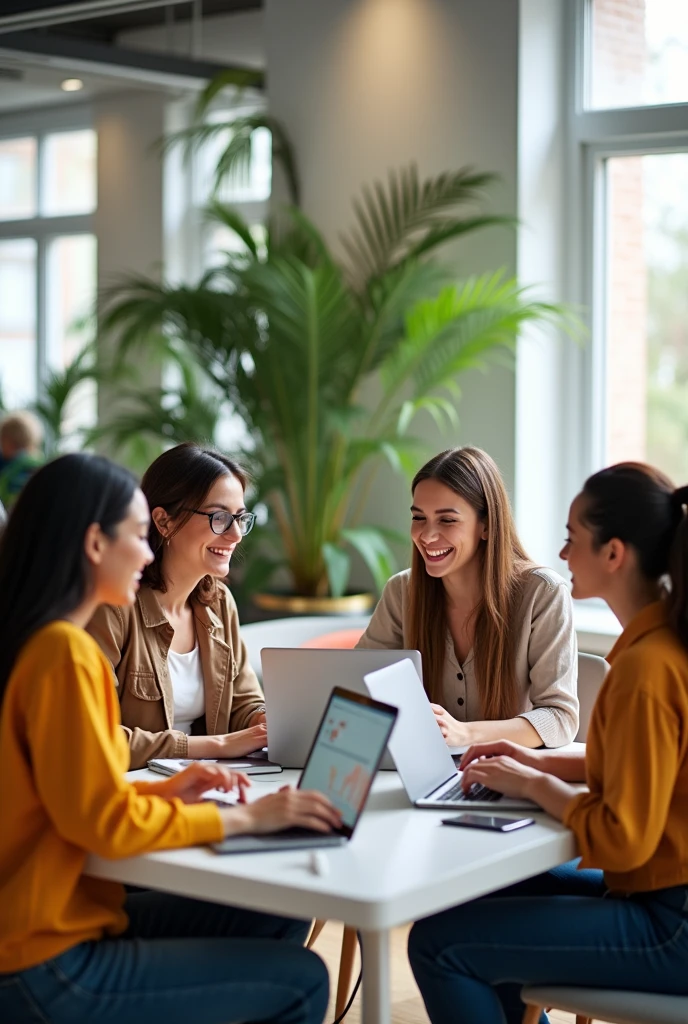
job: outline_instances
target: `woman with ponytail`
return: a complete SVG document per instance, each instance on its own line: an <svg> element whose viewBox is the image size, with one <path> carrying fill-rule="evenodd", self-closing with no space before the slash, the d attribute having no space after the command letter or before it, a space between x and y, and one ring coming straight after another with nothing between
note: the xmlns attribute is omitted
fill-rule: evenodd
<svg viewBox="0 0 688 1024"><path fill-rule="evenodd" d="M529 747L556 747L571 741L578 731L577 650L569 588L563 579L551 570L536 566L527 556L517 536L506 490L497 466L486 452L469 446L442 451L419 470L412 483L411 532L413 552L411 569L391 577L359 646L363 648L418 649L422 656L424 685L444 737L450 748L504 738Z"/></svg>
<svg viewBox="0 0 688 1024"><path fill-rule="evenodd" d="M524 1008L519 995L521 985L572 985L677 994L688 994L685 965L688 960L688 571L688 486L676 490L666 476L643 464L624 463L592 475L571 506L563 552L572 575L574 598L604 598L624 628L608 658L611 666L594 708L585 752L578 754L530 750L505 741L475 745L463 756L464 787L478 782L510 796L529 798L574 832L582 859L478 901L480 905L456 907L414 925L409 942L410 960L432 1024L521 1024ZM569 783L586 780L589 792L579 792Z"/></svg>

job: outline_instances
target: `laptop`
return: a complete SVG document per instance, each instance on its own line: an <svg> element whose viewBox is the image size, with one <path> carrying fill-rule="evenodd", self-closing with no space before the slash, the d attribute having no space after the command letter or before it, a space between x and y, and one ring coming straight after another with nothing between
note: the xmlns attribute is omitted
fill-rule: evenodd
<svg viewBox="0 0 688 1024"><path fill-rule="evenodd" d="M418 651L398 650L376 650L277 648L264 647L261 656L266 710L269 759L285 767L303 769L313 737L333 686L341 686L362 694L369 693L363 681L364 675L408 658L422 679L421 656ZM382 769L395 769L395 764L387 752L381 764Z"/></svg>
<svg viewBox="0 0 688 1024"><path fill-rule="evenodd" d="M305 790L316 790L326 795L342 814L342 825L336 832L327 834L303 828L293 828L269 835L244 835L230 837L212 846L218 853L236 853L338 846L345 844L352 836L362 813L397 716L397 708L362 694L358 694L336 686L331 693L315 735L297 788Z"/></svg>
<svg viewBox="0 0 688 1024"><path fill-rule="evenodd" d="M495 811L537 811L541 810L533 801L506 797L483 786L475 786L465 795L461 786L461 773L457 768L438 726L421 681L411 660L405 660L365 675L365 684L372 698L382 701L392 700L399 708L397 723L389 747L402 782L411 801L416 807L445 809L455 807Z"/></svg>

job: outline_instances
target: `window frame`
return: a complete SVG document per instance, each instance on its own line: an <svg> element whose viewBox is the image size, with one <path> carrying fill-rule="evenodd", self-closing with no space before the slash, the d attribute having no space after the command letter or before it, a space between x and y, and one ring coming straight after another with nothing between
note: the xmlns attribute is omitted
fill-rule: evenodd
<svg viewBox="0 0 688 1024"><path fill-rule="evenodd" d="M568 468L564 484L569 496L577 491L582 480L605 463L607 400L606 332L608 288L605 160L610 157L688 152L688 102L636 107L593 109L585 106L590 94L592 17L593 0L575 0L569 7L565 37L567 41L566 110L567 193L569 197L567 224L567 299L581 310L588 335L584 347L568 346L567 381L572 384L568 409L571 423L578 429L569 430L565 461Z"/></svg>
<svg viewBox="0 0 688 1024"><path fill-rule="evenodd" d="M35 369L36 397L40 394L41 387L46 381L51 368L48 362L47 306L49 301L48 290L48 252L51 242L58 237L87 234L96 236L95 223L97 209L85 214L42 216L37 212L34 217L0 221L0 242L29 238L36 241L35 311L36 315L36 365ZM83 105L67 109L53 108L46 112L30 112L12 113L0 116L0 140L32 137L36 139L37 155L35 187L38 211L45 170L44 142L47 136L70 131L94 129L91 107Z"/></svg>
<svg viewBox="0 0 688 1024"><path fill-rule="evenodd" d="M206 202L197 202L199 166L196 152L190 160L184 157L180 146L171 149L166 155L164 171L166 184L165 193L165 260L167 275L172 281L194 283L211 267L206 258L209 226L204 216L205 205L212 198L209 193ZM240 104L233 105L219 97L211 108L211 114L220 111L228 116L239 116L267 109L265 96L247 88ZM250 225L257 224L266 225L269 218L273 191L263 200L252 199L228 202ZM186 99L169 105L166 120L166 134L190 128L193 124L195 104Z"/></svg>

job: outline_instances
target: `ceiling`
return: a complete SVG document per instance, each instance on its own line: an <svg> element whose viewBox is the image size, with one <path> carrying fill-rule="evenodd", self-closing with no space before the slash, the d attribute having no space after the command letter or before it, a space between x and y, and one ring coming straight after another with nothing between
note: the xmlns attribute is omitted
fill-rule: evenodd
<svg viewBox="0 0 688 1024"><path fill-rule="evenodd" d="M182 22L191 19L194 2L172 2L167 5L146 6L146 0L138 0L137 9L86 17L76 13L68 20L49 25L50 17L57 17L56 9L68 7L78 8L81 4L86 8L95 6L87 0L48 0L2 0L0 7L0 33L5 23L8 30L25 29L29 24L18 25L11 19L20 15L44 14L46 20L41 30L50 35L55 35L82 38L104 43L113 43L119 33L142 28L166 25L168 19ZM250 11L262 8L264 0L200 0L200 10L202 17L206 17ZM125 7L132 4L132 0L124 0L120 6ZM116 3L110 8L116 10Z"/></svg>
<svg viewBox="0 0 688 1024"><path fill-rule="evenodd" d="M195 4L188 2L164 4L164 0L0 0L0 112L84 101L105 93L140 87L173 89L198 88L220 70L220 64L177 53L167 53L158 48L153 52L138 47L134 50L117 46L119 34L149 28L178 26L182 33L191 20ZM263 0L197 0L196 15L206 18L259 10ZM67 77L79 77L85 86L80 92L65 94L59 84ZM93 13L97 7L104 11L103 15ZM41 19L39 24L32 20L34 16Z"/></svg>

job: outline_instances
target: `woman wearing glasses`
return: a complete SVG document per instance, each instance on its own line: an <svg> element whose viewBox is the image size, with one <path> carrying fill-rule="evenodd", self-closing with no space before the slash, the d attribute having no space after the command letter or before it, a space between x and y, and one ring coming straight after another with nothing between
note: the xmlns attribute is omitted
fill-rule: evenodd
<svg viewBox="0 0 688 1024"><path fill-rule="evenodd" d="M262 693L241 641L236 604L222 580L227 576L233 551L253 526L254 518L244 505L246 476L233 459L188 441L162 454L147 470L140 485L152 511L149 541L155 560L145 568L135 604L130 607L101 606L87 627L112 664L117 679L122 722L129 739L132 768L142 767L153 757L194 758L241 757L266 745L265 709Z"/></svg>

